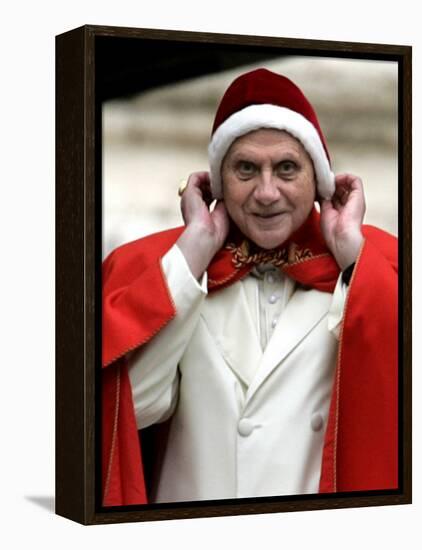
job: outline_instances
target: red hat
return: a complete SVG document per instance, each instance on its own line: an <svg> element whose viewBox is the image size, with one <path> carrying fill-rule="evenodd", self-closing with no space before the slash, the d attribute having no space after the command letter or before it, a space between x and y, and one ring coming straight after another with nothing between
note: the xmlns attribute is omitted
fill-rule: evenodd
<svg viewBox="0 0 422 550"><path fill-rule="evenodd" d="M332 197L335 189L335 178L330 165L330 159L325 138L320 127L315 111L300 89L286 77L261 68L242 75L233 81L225 93L218 108L214 122L211 139L208 150L209 156L211 187L214 198L222 198L221 165L225 155L233 142L239 137L257 129L268 128L284 130L300 141L313 162L317 183L317 189L320 196L328 199Z"/></svg>

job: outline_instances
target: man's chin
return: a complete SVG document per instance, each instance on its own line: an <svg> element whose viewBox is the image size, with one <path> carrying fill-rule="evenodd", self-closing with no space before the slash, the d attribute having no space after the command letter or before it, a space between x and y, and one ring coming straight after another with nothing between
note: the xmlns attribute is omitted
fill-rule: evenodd
<svg viewBox="0 0 422 550"><path fill-rule="evenodd" d="M261 235L254 234L249 237L251 241L259 247L263 249L269 250L277 248L281 246L288 238L284 233L282 234L279 233L274 235L266 234Z"/></svg>

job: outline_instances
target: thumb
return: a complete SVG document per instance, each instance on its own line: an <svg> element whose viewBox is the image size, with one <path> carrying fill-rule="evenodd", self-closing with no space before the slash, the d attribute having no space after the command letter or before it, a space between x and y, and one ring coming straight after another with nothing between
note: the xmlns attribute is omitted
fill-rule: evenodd
<svg viewBox="0 0 422 550"><path fill-rule="evenodd" d="M327 199L322 199L319 201L321 213L327 212L332 209L332 204L331 200Z"/></svg>
<svg viewBox="0 0 422 550"><path fill-rule="evenodd" d="M214 210L215 212L216 210L219 214L223 214L227 213L225 206L223 201L219 200L216 203Z"/></svg>
<svg viewBox="0 0 422 550"><path fill-rule="evenodd" d="M229 218L228 213L224 204L222 201L218 201L211 215L217 224L219 225L221 224L228 225Z"/></svg>

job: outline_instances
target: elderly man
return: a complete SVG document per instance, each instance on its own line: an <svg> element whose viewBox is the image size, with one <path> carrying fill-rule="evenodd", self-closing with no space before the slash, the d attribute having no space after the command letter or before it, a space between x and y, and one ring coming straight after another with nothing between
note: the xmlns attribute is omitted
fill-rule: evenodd
<svg viewBox="0 0 422 550"><path fill-rule="evenodd" d="M147 502L137 431L167 421L167 433L160 441L148 498L153 503L396 488L398 484L397 417L397 244L395 238L375 228L362 225L365 208L362 181L353 174L332 174L326 142L313 108L298 87L289 80L262 68L242 75L231 84L218 107L209 148L210 172L193 173L180 193L184 226L126 244L112 253L104 263L103 342L103 424L103 505L136 504ZM314 206L315 200L320 203L320 215Z"/></svg>

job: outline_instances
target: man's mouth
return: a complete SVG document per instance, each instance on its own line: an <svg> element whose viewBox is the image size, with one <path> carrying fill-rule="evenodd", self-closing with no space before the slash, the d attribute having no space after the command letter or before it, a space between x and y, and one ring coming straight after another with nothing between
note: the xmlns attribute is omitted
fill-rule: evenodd
<svg viewBox="0 0 422 550"><path fill-rule="evenodd" d="M268 219L275 218L282 215L285 212L274 212L272 213L254 213L253 215L258 218L264 219Z"/></svg>

